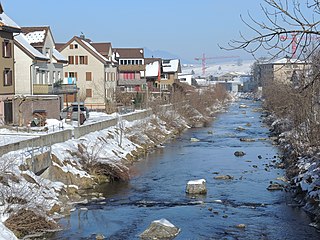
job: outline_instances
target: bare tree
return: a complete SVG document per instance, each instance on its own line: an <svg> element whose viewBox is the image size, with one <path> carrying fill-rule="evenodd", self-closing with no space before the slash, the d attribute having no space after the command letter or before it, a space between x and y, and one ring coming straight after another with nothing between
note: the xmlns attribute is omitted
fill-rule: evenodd
<svg viewBox="0 0 320 240"><path fill-rule="evenodd" d="M263 15L258 21L249 11L248 14L248 19L246 19L242 16L240 16L245 25L253 32L253 37L247 37L241 31L239 40L231 40L228 44L228 46L220 46L220 48L229 50L242 49L255 56L258 50L262 49L266 50L269 55L273 59L285 54L292 57L307 58L319 45L320 32L318 30L319 26L320 0L264 0L264 5L261 4L261 8Z"/></svg>

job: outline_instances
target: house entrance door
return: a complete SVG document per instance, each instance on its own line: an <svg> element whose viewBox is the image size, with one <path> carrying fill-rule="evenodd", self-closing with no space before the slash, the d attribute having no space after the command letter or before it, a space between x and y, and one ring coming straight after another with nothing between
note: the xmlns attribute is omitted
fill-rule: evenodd
<svg viewBox="0 0 320 240"><path fill-rule="evenodd" d="M4 101L4 119L6 124L9 124L13 123L13 116L12 105L12 101Z"/></svg>

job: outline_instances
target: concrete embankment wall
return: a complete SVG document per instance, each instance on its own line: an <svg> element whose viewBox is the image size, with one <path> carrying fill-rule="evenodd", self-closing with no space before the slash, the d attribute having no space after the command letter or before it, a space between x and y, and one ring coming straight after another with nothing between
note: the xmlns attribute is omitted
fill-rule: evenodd
<svg viewBox="0 0 320 240"><path fill-rule="evenodd" d="M74 138L80 138L80 137L90 133L90 132L99 131L107 128L112 126L116 126L121 116L121 119L129 121L133 121L146 118L152 114L152 110L142 110L144 111L135 112L123 115L119 115L119 117L117 117L103 121L86 125L81 126L74 129Z"/></svg>
<svg viewBox="0 0 320 240"><path fill-rule="evenodd" d="M41 135L35 136L31 139L22 140L17 142L1 146L0 147L0 156L9 152L14 151L20 150L26 148L33 148L46 146L50 146L57 143L63 142L69 140L73 138L79 138L91 132L98 131L105 129L112 126L116 126L120 118L116 117L111 119L77 127L73 130L65 130L52 133L49 133L45 135ZM152 110L141 110L143 111L134 112L123 115L120 115L123 120L133 121L146 118L152 114Z"/></svg>
<svg viewBox="0 0 320 240"><path fill-rule="evenodd" d="M72 130L64 130L62 131L51 133L46 134L48 135L43 135L32 137L34 138L24 140L9 144L0 146L0 156L9 152L14 151L20 150L26 148L33 148L45 146L50 146L56 143L58 143L66 141L72 138Z"/></svg>

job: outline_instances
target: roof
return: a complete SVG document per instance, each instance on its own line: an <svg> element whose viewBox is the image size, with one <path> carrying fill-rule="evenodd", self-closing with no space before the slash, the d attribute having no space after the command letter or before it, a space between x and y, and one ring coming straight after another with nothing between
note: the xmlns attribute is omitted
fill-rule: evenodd
<svg viewBox="0 0 320 240"><path fill-rule="evenodd" d="M145 64L154 63L152 62L158 61L160 64L162 60L161 58L145 58Z"/></svg>
<svg viewBox="0 0 320 240"><path fill-rule="evenodd" d="M3 28L1 29L6 30L12 32L20 32L21 28L9 17L2 11L4 10L0 11L0 28ZM2 7L1 8L2 10Z"/></svg>
<svg viewBox="0 0 320 240"><path fill-rule="evenodd" d="M50 27L48 26L39 26L37 27L22 27L21 29L22 31L26 36L29 42L30 43L35 46L35 45L39 46L43 45L47 35L50 30Z"/></svg>
<svg viewBox="0 0 320 240"><path fill-rule="evenodd" d="M180 60L178 59L171 59L169 60L162 60L162 64L163 72L180 72L179 70L180 64Z"/></svg>
<svg viewBox="0 0 320 240"><path fill-rule="evenodd" d="M75 36L66 43L62 45L63 44L56 44L57 49L61 52L68 46L73 42L75 41L88 51L104 64L112 62L109 59L104 56L94 47L93 47L92 43L90 43L84 39L81 38L77 36Z"/></svg>
<svg viewBox="0 0 320 240"><path fill-rule="evenodd" d="M55 43L55 47L59 52L60 50L65 44L66 43L64 43Z"/></svg>
<svg viewBox="0 0 320 240"><path fill-rule="evenodd" d="M107 43L91 43L91 44L99 53L105 57L110 57L109 54L111 47L111 43L109 42Z"/></svg>
<svg viewBox="0 0 320 240"><path fill-rule="evenodd" d="M294 64L304 64L305 62L300 60L286 57L279 59L273 62L272 64L285 64L289 63Z"/></svg>
<svg viewBox="0 0 320 240"><path fill-rule="evenodd" d="M35 59L45 60L49 60L49 58L48 58L33 47L28 41L26 37L23 33L17 34L19 35L14 36L15 44L19 47L28 55L32 58Z"/></svg>
<svg viewBox="0 0 320 240"><path fill-rule="evenodd" d="M159 73L160 68L160 64L159 61L156 61L146 64L145 76L148 77L157 77Z"/></svg>
<svg viewBox="0 0 320 240"><path fill-rule="evenodd" d="M56 60L58 62L63 62L67 63L68 61L68 59L62 55L59 51L54 48L53 51L53 56Z"/></svg>
<svg viewBox="0 0 320 240"><path fill-rule="evenodd" d="M113 52L116 53L116 57L119 58L144 58L144 49L142 48L113 48Z"/></svg>

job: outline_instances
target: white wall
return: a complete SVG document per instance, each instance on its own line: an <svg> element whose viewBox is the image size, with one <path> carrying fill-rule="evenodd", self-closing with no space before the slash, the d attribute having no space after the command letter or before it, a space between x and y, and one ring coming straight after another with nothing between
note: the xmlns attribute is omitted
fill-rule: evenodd
<svg viewBox="0 0 320 240"><path fill-rule="evenodd" d="M16 45L14 45L14 49L15 69L15 94L19 95L22 94L26 95L31 94L32 84L31 80L30 79L30 67L32 64L32 59L27 55Z"/></svg>

